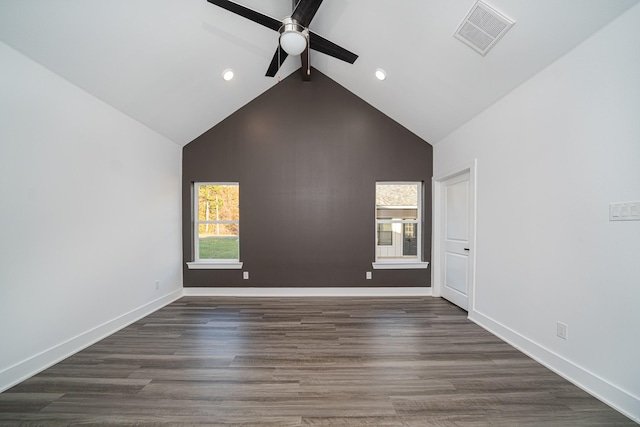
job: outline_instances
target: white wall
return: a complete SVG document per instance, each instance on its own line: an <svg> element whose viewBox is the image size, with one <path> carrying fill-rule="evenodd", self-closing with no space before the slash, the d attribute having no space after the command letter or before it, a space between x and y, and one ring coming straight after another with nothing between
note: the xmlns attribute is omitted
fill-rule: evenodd
<svg viewBox="0 0 640 427"><path fill-rule="evenodd" d="M446 138L434 148L434 176L477 157L477 256L475 310L469 316L628 414L640 421L640 222L608 222L608 205L612 202L640 200L640 25L640 5L635 7ZM569 325L569 339L564 341L556 337L557 320Z"/></svg>
<svg viewBox="0 0 640 427"><path fill-rule="evenodd" d="M181 148L52 73L4 44L0 43L0 307L0 391L17 381L152 310L181 294L180 180ZM154 280L160 280L160 290L155 290Z"/></svg>

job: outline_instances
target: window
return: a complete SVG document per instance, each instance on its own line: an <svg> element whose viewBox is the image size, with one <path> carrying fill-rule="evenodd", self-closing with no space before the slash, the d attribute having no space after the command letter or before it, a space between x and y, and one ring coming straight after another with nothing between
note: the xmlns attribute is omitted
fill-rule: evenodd
<svg viewBox="0 0 640 427"><path fill-rule="evenodd" d="M428 264L421 261L422 199L422 182L378 182L376 186L376 246L374 268L426 268Z"/></svg>
<svg viewBox="0 0 640 427"><path fill-rule="evenodd" d="M194 183L193 233L194 247L194 261L188 264L190 268L241 268L243 264L239 260L239 183Z"/></svg>

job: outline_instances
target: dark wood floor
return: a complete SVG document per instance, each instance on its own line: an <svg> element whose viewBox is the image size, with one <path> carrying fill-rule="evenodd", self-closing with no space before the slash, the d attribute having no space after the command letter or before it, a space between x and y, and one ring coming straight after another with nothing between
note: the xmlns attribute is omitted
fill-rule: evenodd
<svg viewBox="0 0 640 427"><path fill-rule="evenodd" d="M281 426L319 425L362 426L597 426L636 425L629 420L466 319L466 313L443 300L432 298L270 298L266 299L185 297L26 381L0 394L0 425L133 424L137 425L186 424Z"/></svg>

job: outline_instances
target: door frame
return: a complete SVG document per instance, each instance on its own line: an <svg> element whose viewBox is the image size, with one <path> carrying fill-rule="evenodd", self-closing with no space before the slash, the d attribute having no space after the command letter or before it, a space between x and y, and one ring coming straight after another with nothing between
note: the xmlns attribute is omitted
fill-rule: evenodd
<svg viewBox="0 0 640 427"><path fill-rule="evenodd" d="M432 234L432 280L434 297L441 297L443 284L443 259L444 243L443 239L444 221L444 211L443 190L445 181L465 173L469 173L469 205L471 210L470 215L469 245L470 249L469 276L470 281L468 292L468 313L471 314L475 309L476 234L477 188L477 159L473 159L443 172L432 178L432 193L433 211Z"/></svg>

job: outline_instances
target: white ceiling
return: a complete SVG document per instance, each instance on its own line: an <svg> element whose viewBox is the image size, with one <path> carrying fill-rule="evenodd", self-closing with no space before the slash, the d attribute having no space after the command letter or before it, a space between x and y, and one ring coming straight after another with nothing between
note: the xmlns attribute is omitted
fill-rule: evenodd
<svg viewBox="0 0 640 427"><path fill-rule="evenodd" d="M277 83L277 79L264 76L277 44L277 33L201 0L0 0L0 40L117 109L180 145L186 144ZM640 0L489 0L485 1L517 23L484 58L454 38L453 34L476 0L333 0L322 4L310 27L313 31L359 55L358 61L351 65L315 52L310 57L313 66L430 143L435 143L476 115ZM237 0L242 4L278 19L291 13L291 0ZM279 75L282 79L300 67L299 58L287 58ZM221 72L228 67L234 70L236 78L230 82L222 81ZM384 68L389 76L383 83L373 78L376 68Z"/></svg>

